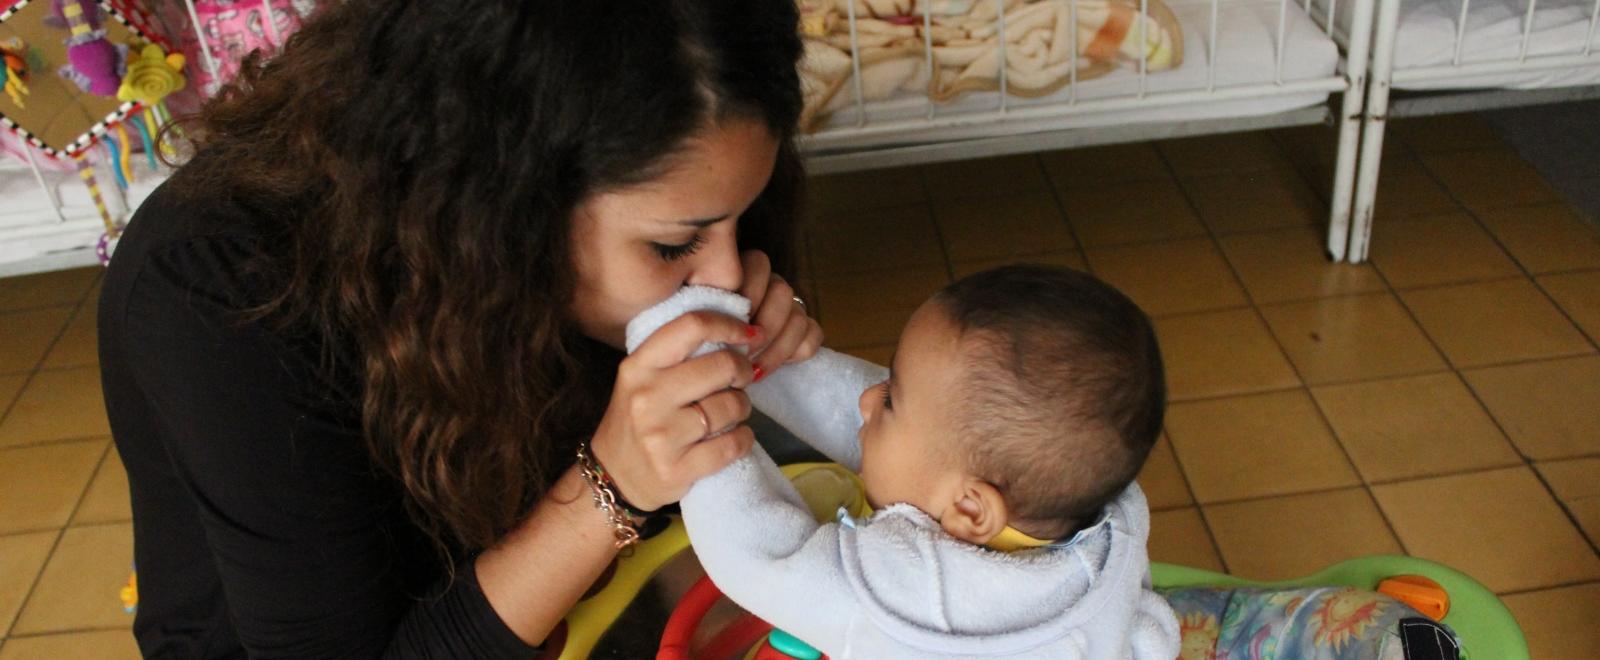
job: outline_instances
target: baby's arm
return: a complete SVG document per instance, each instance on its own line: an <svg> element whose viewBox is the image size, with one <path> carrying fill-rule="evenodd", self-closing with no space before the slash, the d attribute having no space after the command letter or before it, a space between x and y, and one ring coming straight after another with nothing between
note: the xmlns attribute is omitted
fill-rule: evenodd
<svg viewBox="0 0 1600 660"><path fill-rule="evenodd" d="M819 524L798 493L759 444L722 471L697 482L681 502L683 518L696 555L713 581L731 600L762 619L836 658L844 647L851 621L857 616L857 605L845 575L839 549L839 524Z"/></svg>
<svg viewBox="0 0 1600 660"><path fill-rule="evenodd" d="M853 471L860 470L860 448L857 434L862 423L857 400L864 389L888 378L888 369L857 358L824 348L808 360L782 367L761 382L750 385L746 390L754 406L832 460Z"/></svg>

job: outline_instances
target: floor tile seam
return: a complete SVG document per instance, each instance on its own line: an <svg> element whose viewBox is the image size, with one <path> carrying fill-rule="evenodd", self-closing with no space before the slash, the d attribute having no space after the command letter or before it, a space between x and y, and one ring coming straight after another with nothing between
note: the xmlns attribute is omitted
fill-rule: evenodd
<svg viewBox="0 0 1600 660"><path fill-rule="evenodd" d="M32 639L47 637L70 635L98 632L108 632L125 631L132 635L132 620L126 626L100 626L80 627L31 632L9 635L4 638L8 641Z"/></svg>
<svg viewBox="0 0 1600 660"><path fill-rule="evenodd" d="M1582 328L1565 308L1560 305L1543 287L1539 286L1534 274L1509 248L1498 234L1492 231L1484 221L1478 211L1469 208L1465 211L1473 221L1495 244L1512 263L1527 279L1550 305L1556 309L1572 328L1576 329L1589 345L1592 351L1600 351L1600 343ZM1544 180L1542 174L1539 179ZM1549 185L1548 181L1544 182Z"/></svg>
<svg viewBox="0 0 1600 660"><path fill-rule="evenodd" d="M1366 485L1365 478L1342 441L1338 437L1325 411L1312 395L1304 373L1294 361L1290 353L1252 296L1243 285L1243 281L1234 265L1223 254L1215 232L1211 232L1212 247L1221 256L1235 282L1245 294L1253 314L1271 338L1281 357L1295 376L1305 397L1310 400L1325 431L1333 440L1345 462L1345 466L1361 484ZM1183 193L1186 202L1197 212L1196 202L1186 189ZM1269 140L1280 157L1285 157L1276 143Z"/></svg>
<svg viewBox="0 0 1600 660"><path fill-rule="evenodd" d="M24 449L31 449L83 442L84 443L97 440L104 441L110 438L109 434L101 434L97 435L75 436L33 441L14 444L0 445L0 452Z"/></svg>
<svg viewBox="0 0 1600 660"><path fill-rule="evenodd" d="M1300 383L1299 387L1286 389L1285 391L1300 390L1306 397L1311 399L1323 426L1334 440L1346 462L1346 466L1366 491L1369 498L1375 499L1366 484L1365 479L1333 429L1326 415L1311 393L1303 375L1295 364L1260 308L1260 304L1246 286L1236 267L1222 248L1217 232L1210 224L1202 222L1212 242L1213 249L1217 251L1237 284L1244 293L1252 311L1271 337L1280 354ZM1190 491L1191 498L1195 501L1220 561L1226 570L1227 564L1206 510L1207 503L1202 503L1195 494L1191 484ZM1199 212L1198 207L1187 186L1179 185L1180 192L1192 211L1198 216ZM1405 548L1387 517L1378 506L1379 511L1397 544ZM1166 154L1158 151L1158 155L1170 171L1176 172ZM1278 152L1278 156L1286 158L1276 141L1269 140ZM1187 484L1189 481L1180 461L1179 469L1184 475ZM1175 458L1178 452L1175 442L1173 448Z"/></svg>
<svg viewBox="0 0 1600 660"><path fill-rule="evenodd" d="M1586 340L1594 351L1600 351L1600 329L1593 334L1581 324L1572 315L1565 305L1560 304L1546 286L1535 278L1530 278L1531 283L1545 299L1551 303L1557 310Z"/></svg>
<svg viewBox="0 0 1600 660"><path fill-rule="evenodd" d="M1547 477L1530 461L1528 465L1529 470L1552 499L1566 520L1584 541L1597 558L1600 558L1600 546L1584 527L1568 503L1561 498Z"/></svg>
<svg viewBox="0 0 1600 660"><path fill-rule="evenodd" d="M54 337L35 363L34 368L35 373L45 370L45 364L51 354L61 342L70 327L78 320L88 296L88 291L92 291L94 286L92 283L89 288L75 304L65 323L59 328Z"/></svg>
<svg viewBox="0 0 1600 660"><path fill-rule="evenodd" d="M1550 586L1535 587L1524 589L1516 589L1496 592L1496 596L1503 599L1507 597L1526 595L1590 585L1600 585L1600 579L1590 579L1586 580L1582 580Z"/></svg>
<svg viewBox="0 0 1600 660"><path fill-rule="evenodd" d="M79 300L67 302L61 302L39 305L0 309L0 317L26 314L71 307L75 309L83 301Z"/></svg>
<svg viewBox="0 0 1600 660"><path fill-rule="evenodd" d="M6 628L4 632L6 637L13 637L12 633L16 625L22 618L52 560L53 560L69 527L63 526L56 536L46 557L46 561L41 567L30 584L24 597L19 603L16 616ZM75 517L87 495L88 489L93 485L94 477L93 472L90 478L78 495L66 519L69 524ZM100 460L100 464L104 462L108 453L114 450L110 443L104 448Z"/></svg>
<svg viewBox="0 0 1600 660"><path fill-rule="evenodd" d="M1543 473L1537 469L1535 462L1523 455L1523 463L1516 465L1508 465L1478 468L1443 475L1393 480L1373 484L1374 487L1396 485L1417 481L1485 474L1525 467L1538 481L1545 493L1549 495L1563 516L1596 557L1600 559L1600 547L1584 528L1566 501L1562 500ZM1513 450L1522 453L1515 443L1511 442Z"/></svg>
<svg viewBox="0 0 1600 660"><path fill-rule="evenodd" d="M103 454L97 462L95 468L91 471L90 478L84 489L79 501L67 519L67 527L71 528L84 527L89 527L106 524L115 524L129 522L125 520L91 522L85 523L76 523L77 517L88 494L98 480L112 458L116 453L115 443L108 443Z"/></svg>
<svg viewBox="0 0 1600 660"><path fill-rule="evenodd" d="M1065 197L1070 191L1062 189L1060 186L1050 185L1049 194L1060 219L1067 229L1084 260L1085 268L1092 273L1093 269L1088 257L1089 246L1084 240L1077 228L1076 224L1067 208ZM1044 164L1041 156L1038 160L1040 166L1044 171L1047 179L1054 185L1054 180L1049 174L1048 168ZM1147 181L1139 181L1135 183L1161 180L1152 178ZM1157 157L1160 158L1159 151L1152 146L1151 149L1157 152ZM1099 249L1107 246L1095 246Z"/></svg>
<svg viewBox="0 0 1600 660"><path fill-rule="evenodd" d="M967 265L987 262L1026 259L1032 257L1045 257L1062 254L1077 253L1081 255L1084 251L1079 248L1053 249L967 259L952 259L948 257L948 247L943 244L942 231L935 229L937 239L941 241L942 258L938 263L930 259L925 263L911 263L895 266L879 266L875 265L838 270L833 269L816 270L808 275L808 279L841 279L870 274L902 271L907 269L926 268L934 268L942 264L959 265Z"/></svg>
<svg viewBox="0 0 1600 660"><path fill-rule="evenodd" d="M5 423L9 418L10 414L21 400L23 395L36 379L38 373L37 368L27 374L13 396L10 401L0 403L0 429L4 428Z"/></svg>

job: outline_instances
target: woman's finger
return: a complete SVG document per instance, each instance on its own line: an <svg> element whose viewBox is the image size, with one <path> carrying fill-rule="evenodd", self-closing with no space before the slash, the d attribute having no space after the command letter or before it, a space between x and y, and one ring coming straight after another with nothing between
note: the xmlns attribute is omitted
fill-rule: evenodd
<svg viewBox="0 0 1600 660"><path fill-rule="evenodd" d="M757 353L763 350L781 334L787 324L805 316L805 312L795 300L794 289L781 276L774 274L769 280L764 303L759 307L753 307L753 323L762 329L765 333L761 341L752 345L752 350Z"/></svg>
<svg viewBox="0 0 1600 660"><path fill-rule="evenodd" d="M785 364L792 362L792 358L808 335L813 322L803 315L797 314L789 318L777 336L773 338L765 350L753 360L761 369L763 373L768 373Z"/></svg>
<svg viewBox="0 0 1600 660"><path fill-rule="evenodd" d="M701 311L686 314L668 323L642 343L632 357L644 366L655 369L665 369L682 363L703 344L708 342L744 345L750 345L764 338L760 328L722 314Z"/></svg>
<svg viewBox="0 0 1600 660"><path fill-rule="evenodd" d="M659 380L667 389L660 391L665 402L675 407L686 406L690 403L706 398L725 389L734 388L742 389L752 382L754 376L752 363L744 355L732 350L721 350L697 357L661 371Z"/></svg>
<svg viewBox="0 0 1600 660"><path fill-rule="evenodd" d="M749 426L741 425L726 433L694 444L687 449L677 464L677 473L687 478L686 483L690 484L703 477L716 473L749 451L755 440L753 432Z"/></svg>
<svg viewBox="0 0 1600 660"><path fill-rule="evenodd" d="M741 258L743 273L743 282L738 293L751 301L752 312L760 310L767 297L768 283L772 276L771 262L766 254L757 250L751 250L741 253Z"/></svg>
<svg viewBox="0 0 1600 660"><path fill-rule="evenodd" d="M823 344L824 338L824 333L819 322L808 318L807 323L808 329L805 337L792 355L788 358L788 363L800 362L815 356Z"/></svg>
<svg viewBox="0 0 1600 660"><path fill-rule="evenodd" d="M687 429L687 435L696 439L703 439L731 429L745 422L751 413L752 408L748 398L742 390L729 389L722 391L690 404L680 409L678 426Z"/></svg>

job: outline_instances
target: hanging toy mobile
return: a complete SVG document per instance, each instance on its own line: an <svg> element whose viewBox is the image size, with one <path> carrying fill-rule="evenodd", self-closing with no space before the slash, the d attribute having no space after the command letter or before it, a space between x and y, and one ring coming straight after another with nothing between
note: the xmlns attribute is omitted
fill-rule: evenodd
<svg viewBox="0 0 1600 660"><path fill-rule="evenodd" d="M150 43L144 46L137 57L130 58L126 66L127 71L115 93L118 100L138 103L146 108L146 125L152 127L170 124L176 129L164 104L164 99L169 95L184 88L187 82L182 72L186 62L185 56L180 53L166 53L159 44Z"/></svg>
<svg viewBox="0 0 1600 660"><path fill-rule="evenodd" d="M67 40L69 64L60 68L59 75L73 81L83 90L94 95L108 97L116 94L120 80L122 53L107 39L105 30L97 27L91 16L98 17L98 6L87 0L58 0L62 14L70 31L70 35Z"/></svg>
<svg viewBox="0 0 1600 660"><path fill-rule="evenodd" d="M144 46L136 58L130 58L126 65L126 73L115 92L116 98L121 101L136 103L145 107L145 119L148 126L159 126L164 121L171 122L164 104L165 97L187 85L181 72L185 63L184 55L177 53L167 54L159 44L149 43ZM106 208L92 169L80 153L78 159L78 171L91 192L91 196L105 223L105 231L97 242L96 254L102 264L109 264L114 242L119 238L122 226L113 220ZM123 139L120 152L110 165L118 176L120 186L129 169L125 156L132 148L119 124L119 133ZM117 143L108 140L108 145Z"/></svg>
<svg viewBox="0 0 1600 660"><path fill-rule="evenodd" d="M26 108L23 97L30 93L26 83L28 68L25 45L19 38L13 38L4 43L0 43L0 86L19 108Z"/></svg>

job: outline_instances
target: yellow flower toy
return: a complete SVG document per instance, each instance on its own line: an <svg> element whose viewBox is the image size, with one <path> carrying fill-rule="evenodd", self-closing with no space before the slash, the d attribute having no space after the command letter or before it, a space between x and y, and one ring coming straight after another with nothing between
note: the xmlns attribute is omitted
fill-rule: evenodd
<svg viewBox="0 0 1600 660"><path fill-rule="evenodd" d="M180 53L167 54L158 44L148 44L142 50L139 57L127 63L127 71L117 92L117 98L122 101L131 101L150 106L159 105L166 96L185 87L186 80L182 73L186 58Z"/></svg>

